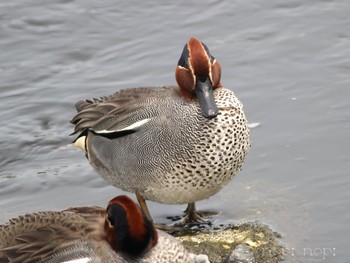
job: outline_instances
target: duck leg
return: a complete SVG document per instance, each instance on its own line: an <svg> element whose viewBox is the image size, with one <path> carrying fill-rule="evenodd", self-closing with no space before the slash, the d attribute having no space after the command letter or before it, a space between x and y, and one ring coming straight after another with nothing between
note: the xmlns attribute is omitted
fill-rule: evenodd
<svg viewBox="0 0 350 263"><path fill-rule="evenodd" d="M209 224L210 222L204 219L203 218L201 214L196 211L196 206L194 202L193 203L189 203L187 207L184 212L185 214L183 218L179 220L176 224Z"/></svg>
<svg viewBox="0 0 350 263"><path fill-rule="evenodd" d="M143 212L148 219L149 220L152 222L153 222L153 220L148 208L148 207L144 198L136 191L135 193L139 204Z"/></svg>
<svg viewBox="0 0 350 263"><path fill-rule="evenodd" d="M153 224L153 220L145 200L138 192L135 192L137 199L142 211L149 221L150 220ZM154 226L158 229L169 232L174 231L181 231L183 227L169 226L161 224L154 224Z"/></svg>
<svg viewBox="0 0 350 263"><path fill-rule="evenodd" d="M202 214L197 212L196 209L195 203L189 203L187 207L184 212L185 213L184 217L179 220L172 226L168 226L157 224L155 224L156 228L161 229L166 231L173 230L179 230L175 227L179 226L201 224L210 224L210 222L204 219ZM138 202L143 212L148 219L152 222L153 222L153 220L145 200L138 192L135 192Z"/></svg>

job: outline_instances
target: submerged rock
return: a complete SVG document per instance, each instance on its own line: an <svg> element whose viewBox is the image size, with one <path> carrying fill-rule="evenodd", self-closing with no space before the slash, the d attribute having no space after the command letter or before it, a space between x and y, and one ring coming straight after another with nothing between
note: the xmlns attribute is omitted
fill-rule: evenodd
<svg viewBox="0 0 350 263"><path fill-rule="evenodd" d="M206 229L202 229L188 233L174 233L176 238L181 241L190 252L196 254L204 254L208 255L210 262L215 263L275 263L283 261L283 254L285 250L278 240L282 235L272 231L268 226L255 222L250 223L243 223L234 225L211 228Z"/></svg>

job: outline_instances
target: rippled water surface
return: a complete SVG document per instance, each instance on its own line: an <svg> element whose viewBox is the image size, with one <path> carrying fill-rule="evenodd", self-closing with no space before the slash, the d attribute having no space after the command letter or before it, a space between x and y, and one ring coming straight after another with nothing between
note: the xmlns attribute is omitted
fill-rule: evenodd
<svg viewBox="0 0 350 263"><path fill-rule="evenodd" d="M242 172L217 195L198 204L200 209L221 211L214 219L218 222L259 220L282 234L282 241L289 249L286 256L288 262L349 262L350 182L350 4L347 0L339 1L316 0L304 1L241 1L170 1L55 0L51 1L37 0L17 1L0 1L0 212L1 223L18 214L44 209L60 209L74 205L105 205L108 199L122 192L108 185L92 170L82 152L66 146L73 138L69 137L73 127L68 122L75 112L74 103L79 99L108 95L122 88L142 86L175 84L174 69L184 44L189 37L194 36L205 42L222 65L223 72L222 83L233 90L243 103L249 121L254 127L251 132L252 147ZM166 216L180 214L184 206L166 206L153 203L149 206L157 221L166 221Z"/></svg>

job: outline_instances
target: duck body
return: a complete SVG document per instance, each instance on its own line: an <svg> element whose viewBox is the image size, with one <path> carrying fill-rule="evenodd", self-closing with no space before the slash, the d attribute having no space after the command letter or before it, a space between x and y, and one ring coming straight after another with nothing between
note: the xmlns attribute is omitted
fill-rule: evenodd
<svg viewBox="0 0 350 263"><path fill-rule="evenodd" d="M230 181L241 168L249 147L249 130L242 104L231 90L225 88L221 83L221 65L211 54L207 45L192 37L185 45L174 74L179 87L148 87L123 90L110 96L77 102L76 107L78 112L71 121L75 126L73 134L80 133L73 145L83 149L89 162L101 176L114 186L136 194L140 204L147 217L151 219L145 200L149 200L169 204L179 204L188 203L185 216L180 223L204 222L196 211L195 202L212 196Z"/></svg>
<svg viewBox="0 0 350 263"><path fill-rule="evenodd" d="M242 104L231 90L221 87L214 90L213 94L218 110L218 115L211 119L203 116L198 100L184 98L181 94L178 87L152 87L122 90L110 96L86 101L81 101L76 104L78 113L72 121L76 126L75 132L83 132L77 140L83 140L84 149L91 164L98 173L111 184L126 191L137 192L145 199L168 204L177 204L190 203L210 197L216 193L233 178L237 171L241 168L249 147L249 131Z"/></svg>
<svg viewBox="0 0 350 263"><path fill-rule="evenodd" d="M155 229L152 223L144 217L139 207L130 199L122 196L116 201L120 204L113 204L106 209L99 207L82 207L72 208L62 211L47 211L28 214L13 219L4 225L0 225L0 263L60 263L64 262L107 263L122 263L181 262L190 263L195 262L183 246L171 236L162 231ZM124 198L128 202L120 202L120 198Z"/></svg>

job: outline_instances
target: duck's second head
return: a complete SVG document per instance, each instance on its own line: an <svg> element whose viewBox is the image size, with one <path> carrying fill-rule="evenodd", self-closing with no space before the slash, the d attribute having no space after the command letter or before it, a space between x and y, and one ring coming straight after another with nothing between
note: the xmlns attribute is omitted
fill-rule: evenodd
<svg viewBox="0 0 350 263"><path fill-rule="evenodd" d="M105 229L108 243L112 246L115 251L121 252L126 254L130 257L139 257L157 244L158 236L157 231L151 221L147 219L138 205L127 196L118 196L110 201L107 208L106 214Z"/></svg>
<svg viewBox="0 0 350 263"><path fill-rule="evenodd" d="M221 75L221 68L218 62L210 53L208 48L205 44L194 38L191 38L186 44L177 65L176 72L176 80L179 85L182 96L191 99L197 97L199 101L202 113L205 117L210 118L217 116L218 110L213 94L213 90L221 87L220 81Z"/></svg>

